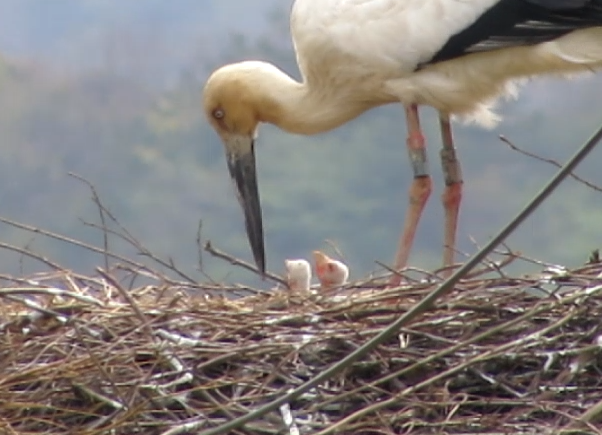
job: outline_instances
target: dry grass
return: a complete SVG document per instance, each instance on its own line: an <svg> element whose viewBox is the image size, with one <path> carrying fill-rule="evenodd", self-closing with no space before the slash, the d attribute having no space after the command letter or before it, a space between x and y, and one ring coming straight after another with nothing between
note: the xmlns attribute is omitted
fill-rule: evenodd
<svg viewBox="0 0 602 435"><path fill-rule="evenodd" d="M5 282L0 291L3 301L0 316L0 432L10 434L195 434L248 412L298 386L365 342L424 296L435 284L417 283L400 290L382 290L369 283L355 283L331 293L292 294L284 290L232 300L224 297L200 295L203 285L163 283L125 290L114 276L103 271L94 277L79 276L64 270ZM593 264L558 276L542 275L524 278L474 276L463 281L438 304L368 356L294 402L234 433L256 434L333 433L357 434L530 433L593 432L599 427L602 403L602 264ZM290 411L294 421L285 424ZM539 286L540 295L529 294Z"/></svg>

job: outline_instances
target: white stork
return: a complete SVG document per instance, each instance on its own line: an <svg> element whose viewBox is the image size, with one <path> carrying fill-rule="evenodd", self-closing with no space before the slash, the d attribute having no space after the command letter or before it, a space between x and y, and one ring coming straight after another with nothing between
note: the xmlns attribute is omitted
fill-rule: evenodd
<svg viewBox="0 0 602 435"><path fill-rule="evenodd" d="M445 212L444 265L453 263L457 219L462 192L462 177L452 138L450 115L466 116L487 127L497 120L491 109L493 100L510 91L515 80L543 74L567 74L602 68L602 0L295 0L291 14L291 31L302 79L299 83L273 65L258 61L247 61L224 66L211 75L204 88L203 104L206 115L225 145L228 166L245 214L246 228L255 261L261 271L266 271L261 210L256 178L254 148L258 123L271 123L288 132L309 135L334 129L374 107L390 103L400 103L404 106L408 132L407 145L414 178L409 194L410 200L394 264L396 270L405 267L423 207L432 192L424 140L419 121L418 105L427 105L439 110L442 142L441 158L446 187L442 197ZM393 275L389 285L399 285L400 278Z"/></svg>

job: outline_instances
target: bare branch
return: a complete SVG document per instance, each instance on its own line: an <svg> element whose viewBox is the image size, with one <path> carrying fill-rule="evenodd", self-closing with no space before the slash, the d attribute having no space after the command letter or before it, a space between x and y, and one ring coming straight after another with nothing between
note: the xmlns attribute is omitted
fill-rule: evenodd
<svg viewBox="0 0 602 435"><path fill-rule="evenodd" d="M69 171L68 175L86 184L89 188L92 194L93 201L97 206L101 223L103 239L105 270L109 270L109 258L108 254L109 250L108 239L107 226L105 220L105 209L101 202L98 194L94 185L83 177Z"/></svg>
<svg viewBox="0 0 602 435"><path fill-rule="evenodd" d="M233 265L240 267L261 276L260 271L253 265L249 263L228 254L213 247L212 243L208 240L205 244L204 250L208 252L215 257L226 261ZM270 279L286 286L286 281L281 277L275 274L268 272L266 272L265 276Z"/></svg>
<svg viewBox="0 0 602 435"><path fill-rule="evenodd" d="M502 142L508 145L511 149L520 153L524 155L545 163L551 164L557 168L561 168L563 166L556 161L552 159L545 158L524 150L520 148L503 135L500 135L499 138ZM602 188L590 182L571 172L569 176L579 182L599 192L602 192Z"/></svg>

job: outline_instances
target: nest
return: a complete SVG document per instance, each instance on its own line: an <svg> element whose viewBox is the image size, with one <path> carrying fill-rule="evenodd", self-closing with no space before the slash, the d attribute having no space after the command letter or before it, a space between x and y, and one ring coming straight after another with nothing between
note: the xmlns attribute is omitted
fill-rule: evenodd
<svg viewBox="0 0 602 435"><path fill-rule="evenodd" d="M355 283L330 292L292 293L283 289L234 299L202 293L206 286L161 283L125 290L113 276L82 277L66 270L20 279L0 289L3 302L0 317L0 432L8 434L199 434L240 417L284 395L336 363L384 329L436 287L438 280L425 279L397 290L386 290L369 283ZM453 290L372 352L287 403L241 427L228 429L229 434L349 434L594 433L602 415L602 264L591 264L579 269L511 279L503 273L492 279L474 275L461 281Z"/></svg>

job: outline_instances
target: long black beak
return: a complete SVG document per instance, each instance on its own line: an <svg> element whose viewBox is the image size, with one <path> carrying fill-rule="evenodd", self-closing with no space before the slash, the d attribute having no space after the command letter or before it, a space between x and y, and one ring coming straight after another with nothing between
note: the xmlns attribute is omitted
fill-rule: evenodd
<svg viewBox="0 0 602 435"><path fill-rule="evenodd" d="M264 241L262 219L262 214L257 182L255 157L254 148L254 141L250 138L244 138L250 142L245 144L237 143L235 147L226 147L227 161L230 174L236 186L238 198L244 213L247 236L250 244L255 262L262 275L265 275L265 256ZM238 136L237 141L245 140Z"/></svg>

